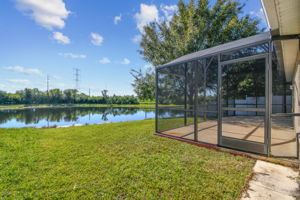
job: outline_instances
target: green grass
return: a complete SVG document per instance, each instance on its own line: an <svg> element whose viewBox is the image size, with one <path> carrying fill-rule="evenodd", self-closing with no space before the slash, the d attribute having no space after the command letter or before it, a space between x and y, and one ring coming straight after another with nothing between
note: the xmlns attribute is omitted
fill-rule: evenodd
<svg viewBox="0 0 300 200"><path fill-rule="evenodd" d="M23 107L26 105L20 104L16 105L0 105L0 108L18 108Z"/></svg>
<svg viewBox="0 0 300 200"><path fill-rule="evenodd" d="M39 129L28 128L18 129L0 129L0 199L231 199L239 199L250 175L255 161L247 158L214 151L177 141L153 135L154 120L145 120L144 121L128 122L65 128Z"/></svg>

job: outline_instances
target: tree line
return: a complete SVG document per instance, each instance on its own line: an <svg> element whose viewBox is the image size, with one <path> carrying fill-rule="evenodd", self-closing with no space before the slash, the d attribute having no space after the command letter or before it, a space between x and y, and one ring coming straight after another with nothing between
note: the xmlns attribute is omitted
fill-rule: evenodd
<svg viewBox="0 0 300 200"><path fill-rule="evenodd" d="M61 89L52 89L48 91L41 91L36 88L32 89L26 88L27 89L16 91L15 93L11 93L3 91L0 91L0 104L4 105L25 104L138 104L138 100L136 97L128 95L122 96L112 95L114 96L109 96L107 90L103 90L101 96L89 96L83 93L79 93L77 90L73 89L59 90Z"/></svg>

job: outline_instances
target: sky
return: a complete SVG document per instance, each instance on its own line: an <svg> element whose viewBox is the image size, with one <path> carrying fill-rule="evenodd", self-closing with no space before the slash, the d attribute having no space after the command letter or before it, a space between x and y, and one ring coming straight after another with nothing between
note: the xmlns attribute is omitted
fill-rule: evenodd
<svg viewBox="0 0 300 200"><path fill-rule="evenodd" d="M153 21L170 20L177 7L178 0L127 0L86 0L82 1L68 0L1 0L0 7L0 90L11 92L26 88L36 88L45 91L47 87L47 75L49 79L49 89L57 88L62 89L75 88L75 68L79 68L79 91L88 94L89 89L92 95L100 95L102 89L107 89L110 95L134 95L131 84L133 79L130 73L130 69L140 69L145 70L152 66L145 62L139 52L139 42L144 26ZM245 3L244 14L248 14L262 19L262 25L265 23L261 5L259 0L241 0L241 3ZM209 2L214 5L215 0Z"/></svg>

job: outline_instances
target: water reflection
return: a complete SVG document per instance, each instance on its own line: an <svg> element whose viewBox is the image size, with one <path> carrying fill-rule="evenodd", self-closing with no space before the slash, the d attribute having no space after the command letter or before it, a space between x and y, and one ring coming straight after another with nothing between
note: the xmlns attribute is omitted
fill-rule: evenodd
<svg viewBox="0 0 300 200"><path fill-rule="evenodd" d="M33 109L11 110L4 110L0 111L0 128L27 127L38 127L61 126L65 126L77 124L93 124L109 122L131 121L136 120L142 120L148 118L155 118L154 110L150 109L128 108L116 108L82 107L69 107L65 108L41 108Z"/></svg>

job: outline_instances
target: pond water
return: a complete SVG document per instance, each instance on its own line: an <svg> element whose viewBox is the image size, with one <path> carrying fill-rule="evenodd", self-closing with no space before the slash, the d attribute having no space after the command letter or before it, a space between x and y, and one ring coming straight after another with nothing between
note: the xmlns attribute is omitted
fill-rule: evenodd
<svg viewBox="0 0 300 200"><path fill-rule="evenodd" d="M31 127L35 127L39 128L44 127L51 127L55 126L60 127L78 125L95 124L115 122L130 121L140 120L147 119L155 117L155 113L154 109L127 108L105 107L102 108L98 107L65 107L63 108L39 108L29 109L7 110L0 110L0 128L12 128Z"/></svg>

